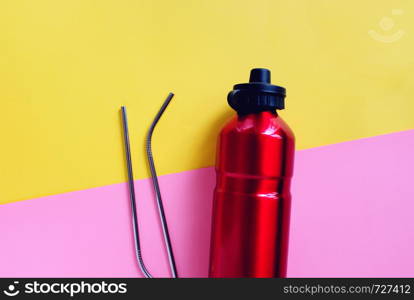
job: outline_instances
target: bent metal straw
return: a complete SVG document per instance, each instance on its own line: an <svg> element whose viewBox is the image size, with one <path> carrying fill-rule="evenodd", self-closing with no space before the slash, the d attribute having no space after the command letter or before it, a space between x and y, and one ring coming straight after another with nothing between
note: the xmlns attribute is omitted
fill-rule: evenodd
<svg viewBox="0 0 414 300"><path fill-rule="evenodd" d="M155 193L157 205L163 233L165 246L167 251L172 278L178 278L177 270L166 218L157 175L152 152L152 138L155 127L175 94L171 93L170 92L151 124L146 137L146 152L152 180L153 186ZM130 198L132 214L132 221L134 237L134 241L137 261L139 267L141 271L146 278L151 278L153 277L146 267L143 259L140 240L135 191L130 145L126 107L122 105L121 110L122 118L125 153L128 177L129 198Z"/></svg>

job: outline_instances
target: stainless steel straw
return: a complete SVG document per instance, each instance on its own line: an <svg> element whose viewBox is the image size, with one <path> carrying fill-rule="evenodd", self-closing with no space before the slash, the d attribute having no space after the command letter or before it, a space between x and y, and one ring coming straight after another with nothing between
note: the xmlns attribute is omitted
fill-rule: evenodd
<svg viewBox="0 0 414 300"><path fill-rule="evenodd" d="M173 97L173 93L170 92L151 124L146 137L146 152L152 180L153 186L155 192L156 200L164 238L164 241L168 256L171 274L174 279L178 277L173 251L163 204L157 175L152 152L152 135L157 124ZM146 267L143 259L139 235L139 231L135 193L133 172L129 136L126 108L127 107L123 106L121 108L124 138L126 161L127 165L128 177L129 197L131 202L132 218L136 255L138 265L144 276L148 278L152 278L152 276Z"/></svg>

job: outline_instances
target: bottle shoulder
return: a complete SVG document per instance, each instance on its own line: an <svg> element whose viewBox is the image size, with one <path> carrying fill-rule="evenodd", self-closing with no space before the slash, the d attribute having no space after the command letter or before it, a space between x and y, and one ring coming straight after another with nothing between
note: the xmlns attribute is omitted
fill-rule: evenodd
<svg viewBox="0 0 414 300"><path fill-rule="evenodd" d="M224 135L261 135L278 138L285 138L289 139L294 140L294 133L288 125L278 114L267 112L262 112L264 113L252 114L241 116L237 115L232 118L223 128L221 134Z"/></svg>
<svg viewBox="0 0 414 300"><path fill-rule="evenodd" d="M217 171L223 174L237 174L237 176L265 179L266 178L290 178L293 173L294 146L295 142L293 132L280 116L274 113L259 113L242 116L236 116L223 128L218 141L217 163L216 164Z"/></svg>

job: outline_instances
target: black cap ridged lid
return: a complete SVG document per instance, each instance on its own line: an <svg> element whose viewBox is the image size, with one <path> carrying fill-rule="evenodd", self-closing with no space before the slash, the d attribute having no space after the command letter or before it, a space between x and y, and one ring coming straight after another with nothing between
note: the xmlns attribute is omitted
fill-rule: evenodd
<svg viewBox="0 0 414 300"><path fill-rule="evenodd" d="M256 68L251 70L249 83L238 84L234 85L233 90L228 95L228 102L230 106L240 114L252 113L264 111L271 111L284 109L284 99L286 95L286 91L285 88L271 84L270 75L270 70L261 68Z"/></svg>

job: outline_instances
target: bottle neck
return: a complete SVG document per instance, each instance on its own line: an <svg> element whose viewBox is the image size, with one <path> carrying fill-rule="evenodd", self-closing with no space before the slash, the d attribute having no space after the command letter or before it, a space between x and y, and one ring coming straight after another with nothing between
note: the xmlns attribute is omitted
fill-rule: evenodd
<svg viewBox="0 0 414 300"><path fill-rule="evenodd" d="M266 111L252 112L246 113L242 113L238 112L237 114L239 118L249 116L267 116L271 117L278 116L278 114L276 110L264 110Z"/></svg>

